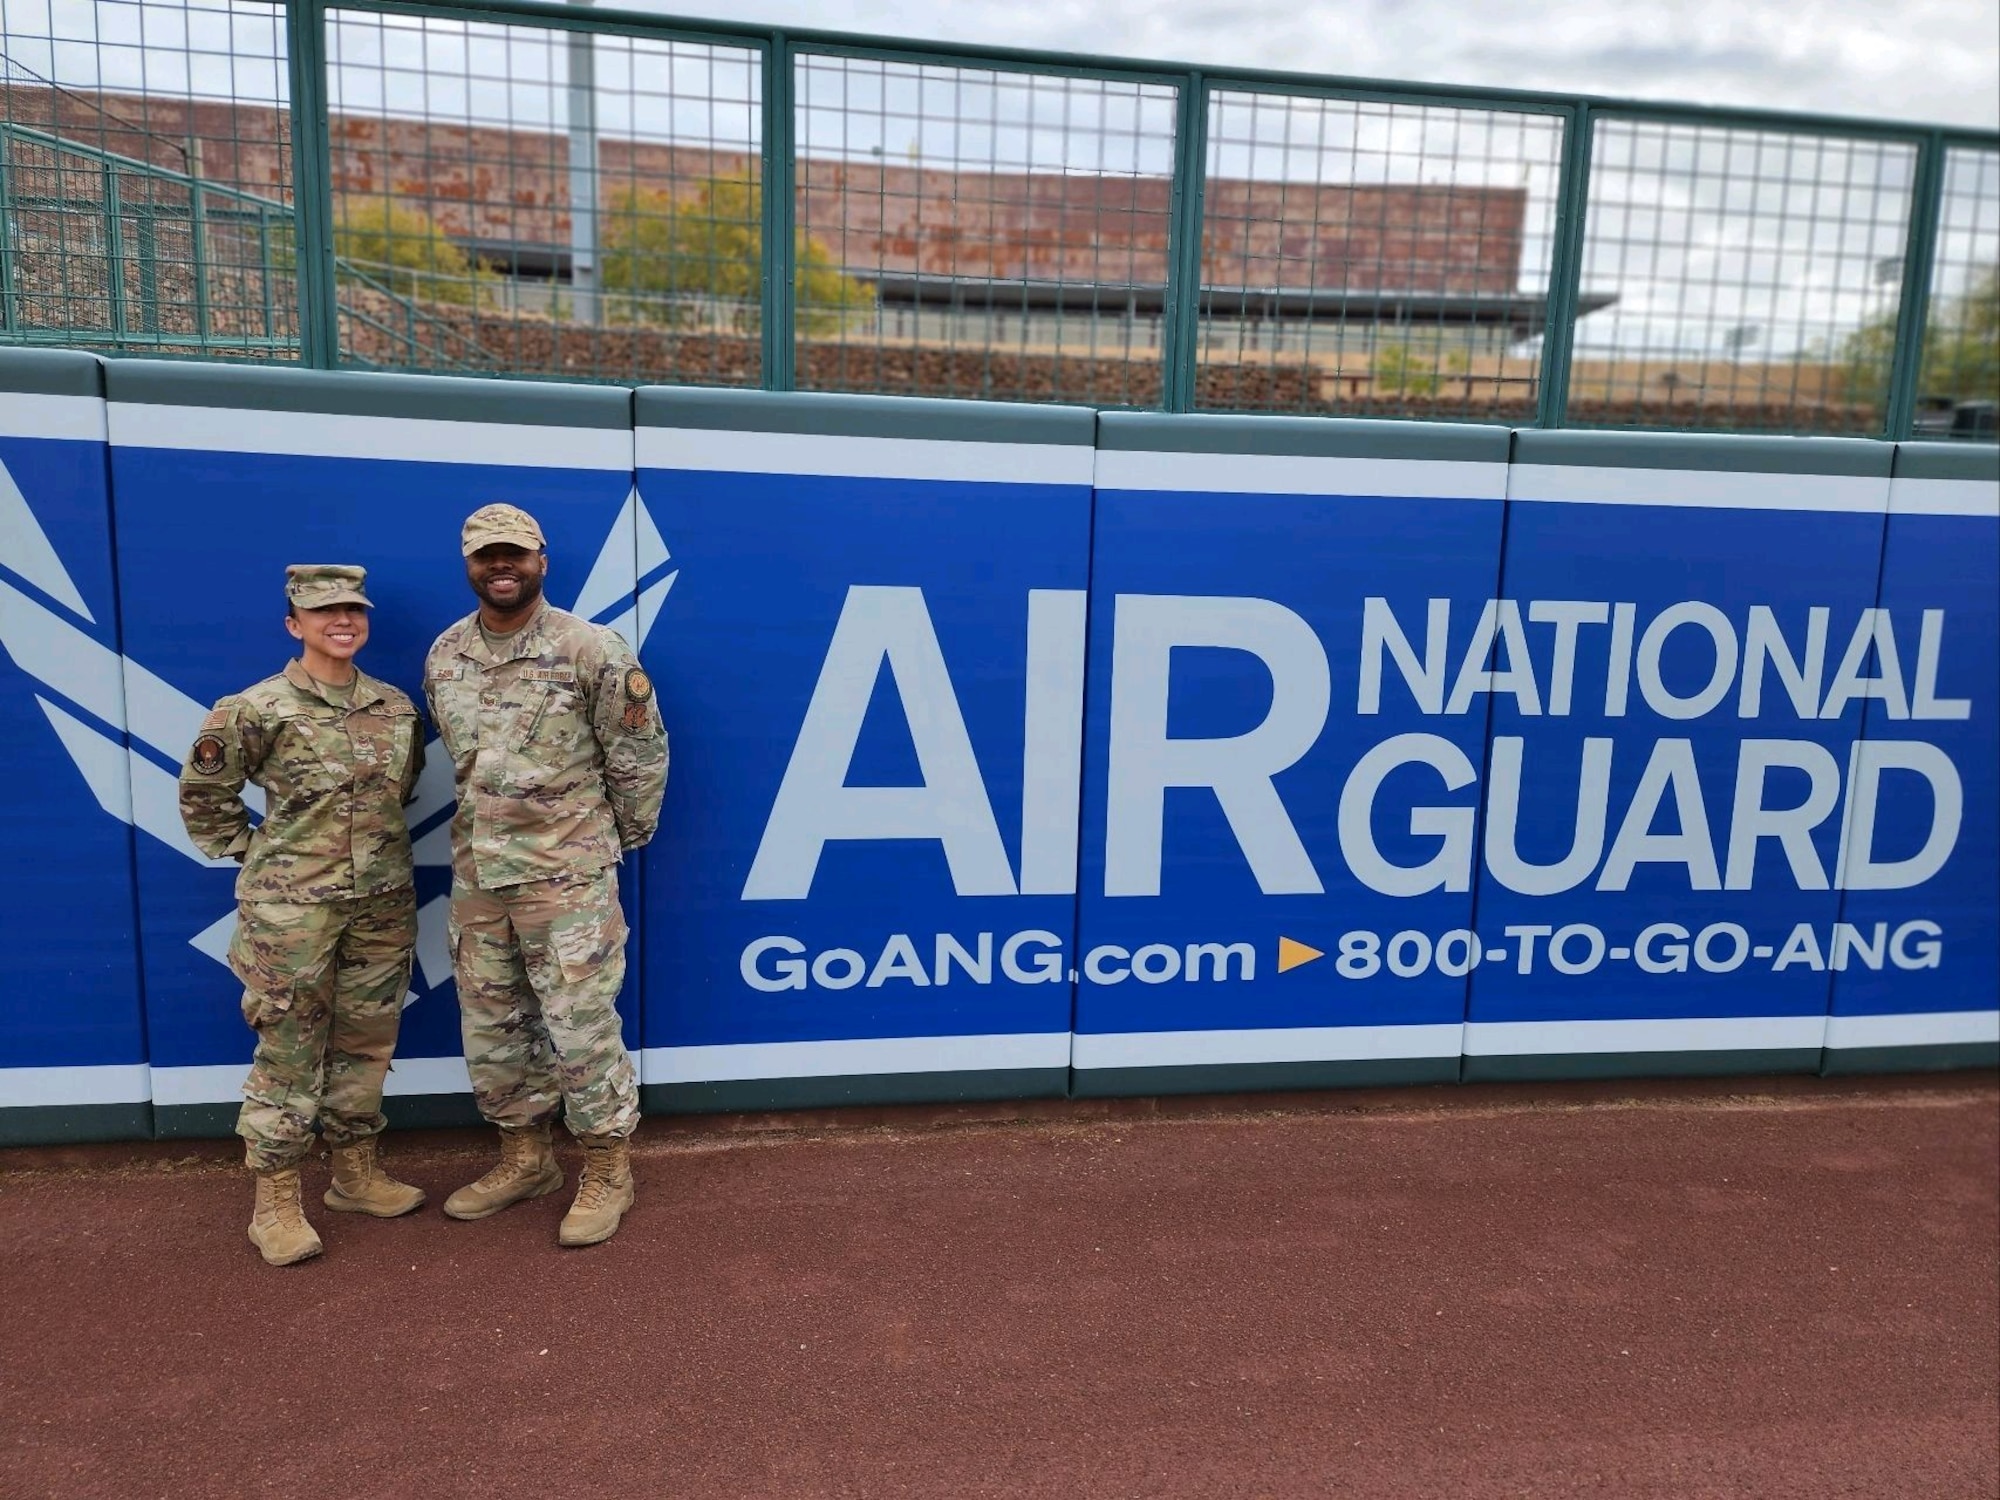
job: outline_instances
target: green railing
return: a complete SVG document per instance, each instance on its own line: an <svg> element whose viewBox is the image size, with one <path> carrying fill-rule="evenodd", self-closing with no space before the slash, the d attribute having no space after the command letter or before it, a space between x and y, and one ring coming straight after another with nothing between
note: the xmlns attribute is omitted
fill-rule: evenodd
<svg viewBox="0 0 2000 1500"><path fill-rule="evenodd" d="M290 319L294 281L280 264L293 235L293 207L15 124L0 123L0 204L5 213L4 277L0 277L0 327L10 341L249 354L295 355L299 344ZM217 304L218 282L232 271L242 272L248 294Z"/></svg>
<svg viewBox="0 0 2000 1500"><path fill-rule="evenodd" d="M7 24L0 121L0 338L394 369L1069 401L1160 409L1502 420L1525 424L1991 438L2000 385L2000 135L1917 124L1184 66L771 28L514 0L97 0L39 11L39 31Z"/></svg>
<svg viewBox="0 0 2000 1500"><path fill-rule="evenodd" d="M67 320L61 326L39 326L13 271L25 258L9 243L8 274L0 284L0 326L11 341L39 344L298 358L300 348L292 302L297 286L295 207L24 127L0 124L0 184L9 182L9 164L25 153L61 186L53 193L7 191L3 198L14 224L46 218L54 226L68 271L56 300L103 303L103 327ZM399 356L393 364L491 374L501 364L415 299L390 285L395 269L335 258L340 315L382 335ZM218 306L217 283L237 270L261 294L253 300ZM242 255L216 254L233 240L243 244Z"/></svg>

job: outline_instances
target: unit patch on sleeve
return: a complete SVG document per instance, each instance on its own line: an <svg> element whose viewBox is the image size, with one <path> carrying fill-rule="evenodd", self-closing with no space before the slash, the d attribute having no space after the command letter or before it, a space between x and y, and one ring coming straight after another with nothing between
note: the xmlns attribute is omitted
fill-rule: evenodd
<svg viewBox="0 0 2000 1500"><path fill-rule="evenodd" d="M213 734L204 734L195 744L190 761L194 770L203 775L213 776L222 773L226 763L225 748L222 741Z"/></svg>
<svg viewBox="0 0 2000 1500"><path fill-rule="evenodd" d="M653 696L654 689L646 673L638 667L632 667L624 675L625 707L620 721L627 730L634 733L642 732L650 726L650 716L646 706Z"/></svg>

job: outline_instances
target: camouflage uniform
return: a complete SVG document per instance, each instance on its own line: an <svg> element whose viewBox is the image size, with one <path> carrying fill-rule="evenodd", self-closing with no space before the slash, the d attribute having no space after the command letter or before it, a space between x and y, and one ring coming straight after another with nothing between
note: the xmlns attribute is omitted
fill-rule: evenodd
<svg viewBox="0 0 2000 1500"><path fill-rule="evenodd" d="M241 1010L259 1039L237 1125L251 1170L265 1173L297 1165L309 1152L315 1119L332 1146L371 1138L382 1130L381 1098L409 979L416 929L410 842L403 811L423 765L422 722L407 695L358 671L346 705L331 701L296 659L280 674L219 702L203 722L179 778L179 805L190 839L209 858L239 857L238 923L227 957L245 987ZM239 794L247 781L266 791L266 817L254 830Z"/></svg>
<svg viewBox="0 0 2000 1500"><path fill-rule="evenodd" d="M458 801L453 823L453 883L449 928L461 1007L466 1059L477 1103L486 1119L505 1128L539 1127L562 1105L567 1126L577 1136L623 1139L638 1119L637 1074L621 1039L615 1002L624 981L627 925L618 901L617 865L623 852L644 845L656 830L669 752L651 683L622 637L543 602L497 652L488 647L476 613L443 632L426 658L424 691L455 771Z"/></svg>

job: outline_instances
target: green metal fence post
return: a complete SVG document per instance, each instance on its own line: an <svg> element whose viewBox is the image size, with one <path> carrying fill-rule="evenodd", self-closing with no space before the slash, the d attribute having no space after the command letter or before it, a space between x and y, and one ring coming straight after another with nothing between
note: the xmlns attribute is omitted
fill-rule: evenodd
<svg viewBox="0 0 2000 1500"><path fill-rule="evenodd" d="M784 392L795 388L796 254L796 131L793 48L783 31L773 31L763 49L761 166L761 192L762 388Z"/></svg>
<svg viewBox="0 0 2000 1500"><path fill-rule="evenodd" d="M260 214L257 219L260 275L263 309L263 329L265 339L274 342L278 338L272 255L271 218L270 214Z"/></svg>
<svg viewBox="0 0 2000 1500"><path fill-rule="evenodd" d="M101 193L106 217L105 256L109 320L113 336L122 340L128 331L124 280L124 256L122 210L116 170L107 163L101 170Z"/></svg>
<svg viewBox="0 0 2000 1500"><path fill-rule="evenodd" d="M291 136L293 162L295 259L297 269L299 354L302 363L312 368L331 368L338 364L338 316L332 224L330 142L327 119L326 32L326 0L285 0L290 74Z"/></svg>
<svg viewBox="0 0 2000 1500"><path fill-rule="evenodd" d="M160 332L158 270L158 228L155 210L152 204L140 204L135 210L139 308L138 331L152 333Z"/></svg>
<svg viewBox="0 0 2000 1500"><path fill-rule="evenodd" d="M13 252L13 213L11 203L10 142L4 134L0 134L0 330L11 337L17 332L18 318L16 305L17 293Z"/></svg>
<svg viewBox="0 0 2000 1500"><path fill-rule="evenodd" d="M1547 428L1565 425L1584 244L1595 117L1588 102L1579 102L1565 119L1548 299L1544 315L1536 426Z"/></svg>
<svg viewBox="0 0 2000 1500"><path fill-rule="evenodd" d="M1934 131L1919 141L1911 200L1911 221L1906 243L1893 357L1882 435L1891 440L1902 441L1912 436L1917 400L1921 393L1922 366L1937 243L1942 211L1946 148L1942 133Z"/></svg>
<svg viewBox="0 0 2000 1500"><path fill-rule="evenodd" d="M1192 412L1196 403L1208 109L1208 85L1202 73L1194 70L1180 83L1177 103L1164 328L1162 386L1163 406L1170 412Z"/></svg>
<svg viewBox="0 0 2000 1500"><path fill-rule="evenodd" d="M205 346L211 333L210 291L208 281L206 194L202 186L202 151L199 136L190 135L188 145L190 216L190 251L197 338Z"/></svg>

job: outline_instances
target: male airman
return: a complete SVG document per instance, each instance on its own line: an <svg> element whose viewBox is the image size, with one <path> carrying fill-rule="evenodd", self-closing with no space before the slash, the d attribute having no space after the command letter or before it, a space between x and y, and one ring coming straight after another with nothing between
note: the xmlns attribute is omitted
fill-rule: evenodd
<svg viewBox="0 0 2000 1500"><path fill-rule="evenodd" d="M448 1197L446 1214L474 1220L561 1188L564 1178L551 1146L551 1122L558 1108L584 1151L583 1180L558 1233L562 1246L592 1245L612 1237L634 1199L628 1142L638 1120L637 1073L622 1041L616 1001L624 980L627 927L619 902L617 867L623 854L647 843L657 827L668 762L668 745L651 684L628 645L616 633L550 606L541 595L548 562L543 533L533 517L511 505L489 505L470 515L461 532L462 556L479 608L439 636L425 663L425 691L455 772L458 802L452 825L453 873L450 930L467 1063L478 1108L500 1131L500 1160L487 1174Z"/></svg>
<svg viewBox="0 0 2000 1500"><path fill-rule="evenodd" d="M219 702L203 721L179 777L179 805L186 832L205 856L239 860L237 925L227 961L245 986L241 1012L258 1037L237 1126L256 1185L249 1237L269 1264L287 1265L321 1254L322 1242L304 1215L300 1172L317 1122L332 1150L332 1183L322 1199L330 1209L391 1218L420 1208L426 1194L387 1175L376 1162L383 1084L396 1043L416 934L411 847L403 810L424 763L422 723L406 694L359 671L353 660L370 635L362 567L296 564L287 569L287 629L303 650L282 672ZM265 790L265 815L254 828L239 794L247 781Z"/></svg>

